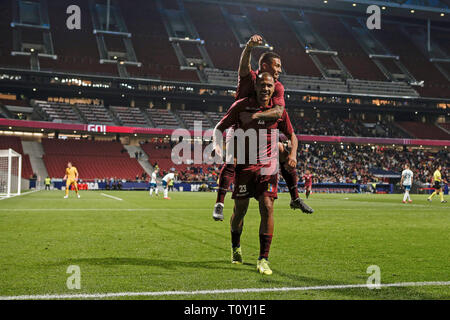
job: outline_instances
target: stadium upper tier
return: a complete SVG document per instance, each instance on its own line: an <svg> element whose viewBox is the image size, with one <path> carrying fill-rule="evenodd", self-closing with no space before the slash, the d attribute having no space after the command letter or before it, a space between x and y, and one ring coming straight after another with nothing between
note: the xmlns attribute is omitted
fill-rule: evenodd
<svg viewBox="0 0 450 320"><path fill-rule="evenodd" d="M365 27L366 16L355 16L347 13L289 7L265 8L237 2L233 5L193 1L180 1L136 0L131 3L123 0L113 2L113 7L120 13L112 21L107 31L102 23L96 22L99 14L88 0L76 1L82 12L82 30L67 30L65 9L73 3L67 0L49 2L48 9L50 38L42 39L42 30L35 28L10 27L14 18L11 2L5 1L0 2L0 66L38 70L48 70L108 75L122 77L140 77L188 82L201 82L236 86L236 72L242 47L252 33L260 33L264 38L267 50L271 48L281 55L285 74L282 79L289 90L320 91L388 96L421 96L441 98L450 98L450 63L449 30L438 26L432 28L431 51L426 48L426 25L418 20L404 24L384 14L382 30L370 31ZM253 55L253 67L257 67L256 60L263 49L257 49ZM143 124L151 121L145 114L137 116ZM39 55L23 56L30 53L32 47ZM424 80L424 87L410 86ZM106 115L102 121L110 121ZM54 58L44 57L44 53ZM43 5L40 10L47 10ZM47 26L41 21L43 28Z"/></svg>
<svg viewBox="0 0 450 320"><path fill-rule="evenodd" d="M336 78L330 78L326 79L315 77L292 75L283 74L280 79L286 90L299 90L311 92L330 93L367 94L373 96L379 96L384 97L397 96L418 97L419 95L414 89L405 82L393 81L392 82L382 81L364 80L350 79L344 80ZM233 86L237 83L238 75L238 71L223 70L206 68L205 73L209 82L213 84L228 86Z"/></svg>

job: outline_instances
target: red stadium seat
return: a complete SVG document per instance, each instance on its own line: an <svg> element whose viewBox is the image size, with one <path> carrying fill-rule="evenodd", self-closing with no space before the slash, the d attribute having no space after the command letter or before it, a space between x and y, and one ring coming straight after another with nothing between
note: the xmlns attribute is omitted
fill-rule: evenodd
<svg viewBox="0 0 450 320"><path fill-rule="evenodd" d="M43 139L42 143L45 153L43 158L49 175L53 177L63 177L67 163L71 162L76 166L80 173L80 179L101 179L115 177L120 179L135 180L136 175L141 175L143 169L135 158L130 158L128 152L123 152L124 147L120 142L104 141L72 140Z"/></svg>
<svg viewBox="0 0 450 320"><path fill-rule="evenodd" d="M21 139L18 137L4 136L0 136L0 150L6 149L10 148L19 153L22 155L22 177L26 179L29 179L33 174L33 172L30 160L28 155L24 154L22 146Z"/></svg>

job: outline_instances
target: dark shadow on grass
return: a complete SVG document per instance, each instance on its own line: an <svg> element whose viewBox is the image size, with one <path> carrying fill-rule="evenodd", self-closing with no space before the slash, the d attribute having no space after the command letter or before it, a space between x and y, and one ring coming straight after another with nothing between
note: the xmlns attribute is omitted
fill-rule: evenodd
<svg viewBox="0 0 450 320"><path fill-rule="evenodd" d="M249 264L252 268L241 265L240 267L236 265L232 265L229 261L223 260L195 261L166 260L160 259L136 258L116 257L110 257L106 258L90 258L68 259L55 264L58 265L70 265L85 264L101 266L124 266L128 265L133 266L138 266L157 267L169 270L175 270L185 268L215 270L219 269L226 270L231 270L234 272L254 272L253 265Z"/></svg>

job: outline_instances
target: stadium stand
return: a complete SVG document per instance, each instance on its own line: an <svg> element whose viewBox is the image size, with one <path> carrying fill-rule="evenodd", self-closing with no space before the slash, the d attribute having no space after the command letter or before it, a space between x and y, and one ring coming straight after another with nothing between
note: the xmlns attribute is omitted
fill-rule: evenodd
<svg viewBox="0 0 450 320"><path fill-rule="evenodd" d="M185 70L180 70L180 65L171 43L155 1L135 0L133 6L122 6L121 9L127 23L128 29L133 35L133 45L138 59L143 63L143 67L128 67L130 75L135 76L147 76L155 78L183 81L196 82L200 81L195 71ZM140 8L140 10L135 10L135 8Z"/></svg>
<svg viewBox="0 0 450 320"><path fill-rule="evenodd" d="M393 53L400 56L400 59L403 63L418 81L425 80L425 86L417 89L422 96L448 97L450 93L450 86L449 82L438 70L409 39L407 34L403 32L401 27L399 24L387 23L383 25L383 30L375 30L374 34L378 39L382 43L392 50Z"/></svg>
<svg viewBox="0 0 450 320"><path fill-rule="evenodd" d="M347 84L348 92L353 93L370 94L384 96L400 96L417 97L420 95L410 86L404 82L396 82L376 81L362 80L348 79Z"/></svg>
<svg viewBox="0 0 450 320"><path fill-rule="evenodd" d="M55 122L80 123L83 122L79 115L75 111L73 106L70 105L44 101L39 100L35 100L30 103L35 106L44 116L48 121Z"/></svg>
<svg viewBox="0 0 450 320"><path fill-rule="evenodd" d="M359 44L341 22L337 16L327 15L307 12L306 16L316 32L318 32L328 43L332 49L337 51L341 60L350 72L354 78L366 80L384 81L386 79L378 68L362 49Z"/></svg>
<svg viewBox="0 0 450 320"><path fill-rule="evenodd" d="M21 140L19 137L7 136L0 136L0 150L8 149L10 148L19 153L22 155L22 177L26 179L28 179L33 176L33 172L29 156L26 154L24 154L22 145Z"/></svg>
<svg viewBox="0 0 450 320"><path fill-rule="evenodd" d="M158 168L164 172L168 172L171 168L175 168L177 171L183 175L187 175L189 176L195 172L195 174L200 174L196 171L207 172L209 168L215 168L217 173L218 168L216 166L205 164L176 164L172 162L171 155L172 149L172 145L168 143L152 142L148 142L141 145L141 147L147 155L149 159L149 162L153 167L158 166ZM192 150L194 147L192 144Z"/></svg>
<svg viewBox="0 0 450 320"><path fill-rule="evenodd" d="M403 170L402 165L408 162L415 175L420 183L429 183L432 169L437 163L445 164L448 159L448 155L445 151L433 152L416 149L406 149L402 151L398 149L378 146L363 146L332 144L300 144L298 152L298 162L297 169L300 178L308 168L314 175L314 183L353 183L364 184L377 181L383 181L382 174L388 172L398 174ZM179 173L181 181L216 182L219 167L213 165L189 165L185 164L175 165L171 160L171 145L167 143L149 142L142 145L143 149L149 157L149 161L153 167L158 166L164 173L174 167ZM445 177L446 172L442 172Z"/></svg>
<svg viewBox="0 0 450 320"><path fill-rule="evenodd" d="M416 138L426 139L443 140L450 140L450 134L441 129L433 124L417 122L407 121L396 123L404 130L409 133Z"/></svg>
<svg viewBox="0 0 450 320"><path fill-rule="evenodd" d="M26 118L33 113L33 108L29 106L28 102L26 100L6 99L1 99L0 97L0 114L3 115L3 118L10 118L14 119L19 117L16 115L20 114L22 119Z"/></svg>
<svg viewBox="0 0 450 320"><path fill-rule="evenodd" d="M76 105L75 108L77 108L80 112L86 123L97 124L115 125L115 123L113 119L106 108L104 106L88 105Z"/></svg>
<svg viewBox="0 0 450 320"><path fill-rule="evenodd" d="M142 112L139 108L134 108L118 106L111 106L110 108L114 113L121 123L121 125L128 126L133 126L144 127L149 125L146 120Z"/></svg>
<svg viewBox="0 0 450 320"><path fill-rule="evenodd" d="M414 150L407 150L399 151L398 149L392 148L361 146L348 146L336 145L318 144L316 145L300 145L298 154L299 162L299 177L303 174L305 169L309 169L315 176L315 183L333 182L366 183L373 181L382 181L381 177L377 178L377 172L395 172L398 174L403 170L402 164L409 163L414 174L414 179L422 183L430 183L430 177L437 163L444 164L448 161L448 153L443 151L437 152L431 152L418 149ZM446 172L443 172L443 176L446 176Z"/></svg>
<svg viewBox="0 0 450 320"><path fill-rule="evenodd" d="M170 159L171 153L171 145L168 143L162 143L148 142L143 144L142 143L141 147L147 155L148 155L149 159Z"/></svg>
<svg viewBox="0 0 450 320"><path fill-rule="evenodd" d="M177 113L187 129L194 129L194 121L201 121L201 123L203 130L211 128L213 128L215 124L214 125L209 121L204 113L200 111L188 110L178 110Z"/></svg>
<svg viewBox="0 0 450 320"><path fill-rule="evenodd" d="M225 114L225 112L216 112L206 111L205 113L206 115L209 119L211 123L215 126L222 118Z"/></svg>
<svg viewBox="0 0 450 320"><path fill-rule="evenodd" d="M354 78L347 81L343 79L337 80L321 79L321 73L299 40L286 19L299 22L300 16L296 11L290 10L267 8L243 5L248 19L255 28L283 58L283 65L286 72L285 80L287 89L306 90L320 86L321 91L342 92L361 93L383 95L418 96L417 92L406 83L388 82L386 77L364 50L353 34L338 16L326 11L322 12L312 10L302 11L302 22L312 26L313 31L328 43L330 49L338 52L338 56ZM119 7L127 26L138 61L142 62L142 67L126 66L128 73L131 76L190 82L199 82L202 71L180 70L180 61L170 40L156 1L136 0L134 6L127 6L118 1ZM39 59L41 69L119 76L116 64L100 64L96 38L92 33L93 23L89 14L82 15L82 30L67 32L65 16L57 13L64 11L71 3L67 0L62 0L49 5L50 28L57 60L47 59ZM209 83L236 86L235 77L231 70L237 70L241 50L240 45L223 15L220 5L184 0L183 5L205 45L214 67L205 69L205 77ZM425 85L416 89L422 96L447 97L450 91L450 84L441 71L423 53L404 27L398 22L386 20L381 31L373 30L372 35L392 53L399 56L400 60L412 75L419 81L424 80ZM12 15L11 5L6 2L1 3L2 21L0 48L1 65L30 69L30 57L11 56L12 47L10 22ZM433 30L433 41L448 54L448 37L443 30ZM202 58L195 44L180 43L181 51L191 58ZM339 68L330 56L321 55L317 58L328 69ZM383 66L392 73L401 73L396 64L391 59L383 59ZM123 44L115 38L106 36L108 47L123 51ZM236 15L243 14L240 7L244 3L235 5L221 5L229 12ZM90 12L88 0L81 0L78 4L83 12ZM163 1L164 8L172 10L184 10L178 3L171 5ZM447 64L442 63L441 68L449 72ZM345 19L354 23L357 19ZM135 10L136 6L142 10ZM83 46L76 45L82 42Z"/></svg>
<svg viewBox="0 0 450 320"><path fill-rule="evenodd" d="M450 131L450 123L440 123L442 124L438 124L445 129L445 130Z"/></svg>
<svg viewBox="0 0 450 320"><path fill-rule="evenodd" d="M367 80L347 79L346 81L336 78L322 78L305 76L282 74L279 79L284 85L287 90L318 91L318 92L349 93L354 93L374 95L385 96L401 96L416 97L420 95L410 86L406 83L402 82L374 81ZM237 71L221 70L217 69L205 68L205 72L208 82L219 85L230 86L236 86L238 75Z"/></svg>
<svg viewBox="0 0 450 320"><path fill-rule="evenodd" d="M0 105L7 106L27 107L29 106L28 102L24 100L20 100L6 99L0 99Z"/></svg>
<svg viewBox="0 0 450 320"><path fill-rule="evenodd" d="M321 116L320 118L308 116L301 117L296 109L288 109L289 114L294 127L295 132L298 134L336 136L348 136L371 137L411 138L412 137L402 130L394 123L384 121L364 120L360 120L344 118L334 115Z"/></svg>
<svg viewBox="0 0 450 320"><path fill-rule="evenodd" d="M213 84L227 86L235 86L237 82L238 76L238 72L236 71L222 70L218 69L206 68L204 70L208 82Z"/></svg>
<svg viewBox="0 0 450 320"><path fill-rule="evenodd" d="M296 112L289 111L290 118L293 123L294 129L297 133L303 134L320 135L352 136L356 136L356 134L348 125L349 121L347 120L345 121L339 118L331 119L310 119L298 116Z"/></svg>
<svg viewBox="0 0 450 320"><path fill-rule="evenodd" d="M12 56L11 52L13 49L12 33L11 29L10 24L12 20L12 9L11 2L7 1L1 1L0 4L0 60L2 66L13 67L27 69L30 65L30 58L23 56Z"/></svg>
<svg viewBox="0 0 450 320"><path fill-rule="evenodd" d="M298 40L296 36L291 30L282 17L279 10L259 10L254 7L246 7L247 11L252 22L258 31L260 31L266 41L275 48L274 50L283 57L283 68L287 74L320 77L321 74Z"/></svg>
<svg viewBox="0 0 450 320"><path fill-rule="evenodd" d="M205 46L216 68L227 70L233 70L238 68L241 51L239 44L228 26L221 11L220 6L213 4L190 2L185 2L184 5L201 37L205 42Z"/></svg>
<svg viewBox="0 0 450 320"><path fill-rule="evenodd" d="M165 128L174 129L182 127L181 124L172 111L164 109L146 109L146 111L154 125L158 128Z"/></svg>
<svg viewBox="0 0 450 320"><path fill-rule="evenodd" d="M66 25L67 15L65 13L67 9L73 2L66 0L61 0L48 5L51 30L55 54L58 56L58 60L44 59L39 59L40 63L41 69L47 70L70 71L85 73L118 76L117 66L112 64L100 64L100 59L95 36L92 31L93 31L92 19L89 13L89 1L85 0L77 1L77 5L81 8L81 12L87 13L81 15L81 23L83 27L79 30L74 30L68 31Z"/></svg>
<svg viewBox="0 0 450 320"><path fill-rule="evenodd" d="M116 178L130 180L135 180L136 176L141 174L143 170L136 159L131 158L120 142L106 141L74 140L50 139L43 139L42 142L45 154L43 158L48 172L51 177L63 177L67 163L71 162L76 166L80 173L80 179L86 180L93 179Z"/></svg>
<svg viewBox="0 0 450 320"><path fill-rule="evenodd" d="M286 89L297 90L306 90L328 92L345 92L347 89L345 82L339 79L323 79L311 77L286 75L283 74L280 78L280 81L285 85Z"/></svg>

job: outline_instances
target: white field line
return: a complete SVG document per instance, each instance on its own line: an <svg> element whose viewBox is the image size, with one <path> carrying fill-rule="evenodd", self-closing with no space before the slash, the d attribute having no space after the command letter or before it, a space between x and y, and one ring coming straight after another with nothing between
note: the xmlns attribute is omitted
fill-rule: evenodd
<svg viewBox="0 0 450 320"><path fill-rule="evenodd" d="M4 197L0 198L0 202L2 200L10 199L15 197L22 196L33 193L41 191L42 190L32 190L34 191L30 191L19 194L21 195L16 195L8 197Z"/></svg>
<svg viewBox="0 0 450 320"><path fill-rule="evenodd" d="M15 208L11 209L5 208L0 208L0 212L3 211L20 212L24 211L35 212L44 211L49 212L54 211L58 212L59 211L128 211L132 212L137 211L173 211L173 208L75 208L71 209L63 208L25 208L21 209ZM203 208L176 208L180 211L193 210L210 210ZM260 210L256 208L251 210Z"/></svg>
<svg viewBox="0 0 450 320"><path fill-rule="evenodd" d="M64 299L96 299L120 297L168 296L181 295L198 295L221 294L248 293L279 292L305 291L318 290L334 290L338 289L369 288L368 284L350 284L346 285L334 285L320 286L298 287L264 288L253 288L235 289L213 290L183 291L138 292L99 293L89 294L59 294L8 296L0 296L0 300L41 300ZM377 285L381 288L398 287L412 287L435 286L450 286L450 281L437 281L433 282L408 282L381 284Z"/></svg>
<svg viewBox="0 0 450 320"><path fill-rule="evenodd" d="M101 195L106 197L114 199L119 201L123 201L123 199L113 196L103 193L101 193Z"/></svg>

